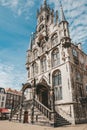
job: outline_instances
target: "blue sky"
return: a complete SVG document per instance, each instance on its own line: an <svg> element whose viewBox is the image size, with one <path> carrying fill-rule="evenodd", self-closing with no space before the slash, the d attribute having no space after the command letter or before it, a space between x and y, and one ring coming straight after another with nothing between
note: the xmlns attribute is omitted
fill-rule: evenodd
<svg viewBox="0 0 87 130"><path fill-rule="evenodd" d="M21 84L26 82L27 79L27 75L25 67L26 59L26 50L28 49L30 36L32 32L34 32L36 25L36 12L37 10L43 2L43 0L0 0L0 87L6 87L4 88L11 87L16 89L20 89L21 88ZM87 1L85 0L61 0L67 21L69 22L70 28L70 35L72 39L72 41L76 43L81 42L83 50L87 53L87 7ZM47 0L49 5L60 12L58 0Z"/></svg>

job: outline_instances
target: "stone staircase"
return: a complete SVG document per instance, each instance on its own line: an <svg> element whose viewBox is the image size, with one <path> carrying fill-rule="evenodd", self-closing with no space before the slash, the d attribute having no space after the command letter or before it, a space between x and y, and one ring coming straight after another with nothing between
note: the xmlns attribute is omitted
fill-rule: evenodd
<svg viewBox="0 0 87 130"><path fill-rule="evenodd" d="M55 115L54 118L55 116L54 120L55 124L54 122L55 127L63 126L66 125L70 125L71 123L64 118L59 114L56 112L55 111Z"/></svg>
<svg viewBox="0 0 87 130"><path fill-rule="evenodd" d="M43 125L51 126L56 127L67 125L70 125L70 122L69 122L59 114L55 111L56 112L54 112L42 104L42 103L35 99L34 102L34 117L33 118L34 124ZM14 113L13 111L12 120L20 121L19 120L19 115L20 113L18 105L16 109L15 107ZM30 124L31 122L31 118L32 112L31 107L32 103L30 104L28 100L27 103L28 104L26 104L28 108L27 110L28 112L28 118ZM22 111L22 117L21 115L22 119L21 121L23 122L24 111L24 107Z"/></svg>

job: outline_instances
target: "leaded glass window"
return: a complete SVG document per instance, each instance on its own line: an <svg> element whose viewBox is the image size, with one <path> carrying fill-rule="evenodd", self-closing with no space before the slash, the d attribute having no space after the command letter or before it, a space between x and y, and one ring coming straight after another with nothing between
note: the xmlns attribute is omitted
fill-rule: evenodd
<svg viewBox="0 0 87 130"><path fill-rule="evenodd" d="M32 66L33 72L33 76L37 74L38 72L38 65L35 61L35 64L34 62Z"/></svg>
<svg viewBox="0 0 87 130"><path fill-rule="evenodd" d="M62 98L62 89L61 82L62 84L61 77L61 73L58 69L57 71L53 73L53 83L55 95L55 100L61 100Z"/></svg>
<svg viewBox="0 0 87 130"><path fill-rule="evenodd" d="M60 55L58 49L55 49L52 53L52 65L53 67L60 64Z"/></svg>
<svg viewBox="0 0 87 130"><path fill-rule="evenodd" d="M52 46L54 46L58 44L58 36L56 32L51 38L52 44Z"/></svg>
<svg viewBox="0 0 87 130"><path fill-rule="evenodd" d="M41 71L44 72L45 72L47 68L46 67L46 57L43 57L41 60Z"/></svg>

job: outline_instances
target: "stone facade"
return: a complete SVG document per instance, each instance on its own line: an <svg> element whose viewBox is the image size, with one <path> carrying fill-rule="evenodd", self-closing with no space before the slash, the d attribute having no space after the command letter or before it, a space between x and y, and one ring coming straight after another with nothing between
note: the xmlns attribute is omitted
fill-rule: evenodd
<svg viewBox="0 0 87 130"><path fill-rule="evenodd" d="M82 51L80 43L76 45L72 43L69 32L69 24L65 18L62 6L60 7L61 9L61 18L59 21L58 11L54 12L54 10L49 7L46 2L45 0L44 3L41 7L39 11L37 11L37 23L36 32L31 35L31 38L30 47L27 51L27 60L26 67L28 74L27 82L28 82L32 87L34 78L36 79L36 98L47 107L50 108L52 105L51 100L52 96L51 92L52 88L54 88L55 98L55 108L56 112L63 116L66 119L73 124L76 123L82 122L82 121L87 119L87 106L86 102L87 92L87 55ZM30 93L32 93L32 88L29 89Z"/></svg>

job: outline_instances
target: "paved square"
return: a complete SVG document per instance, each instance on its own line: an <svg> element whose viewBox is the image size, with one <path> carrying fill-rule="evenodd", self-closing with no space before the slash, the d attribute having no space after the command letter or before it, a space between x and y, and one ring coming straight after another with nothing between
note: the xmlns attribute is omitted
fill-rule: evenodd
<svg viewBox="0 0 87 130"><path fill-rule="evenodd" d="M87 124L74 125L68 126L59 127L55 128L43 126L34 125L28 124L19 123L15 122L4 121L0 121L0 130L55 130L53 129L58 130L87 130Z"/></svg>

